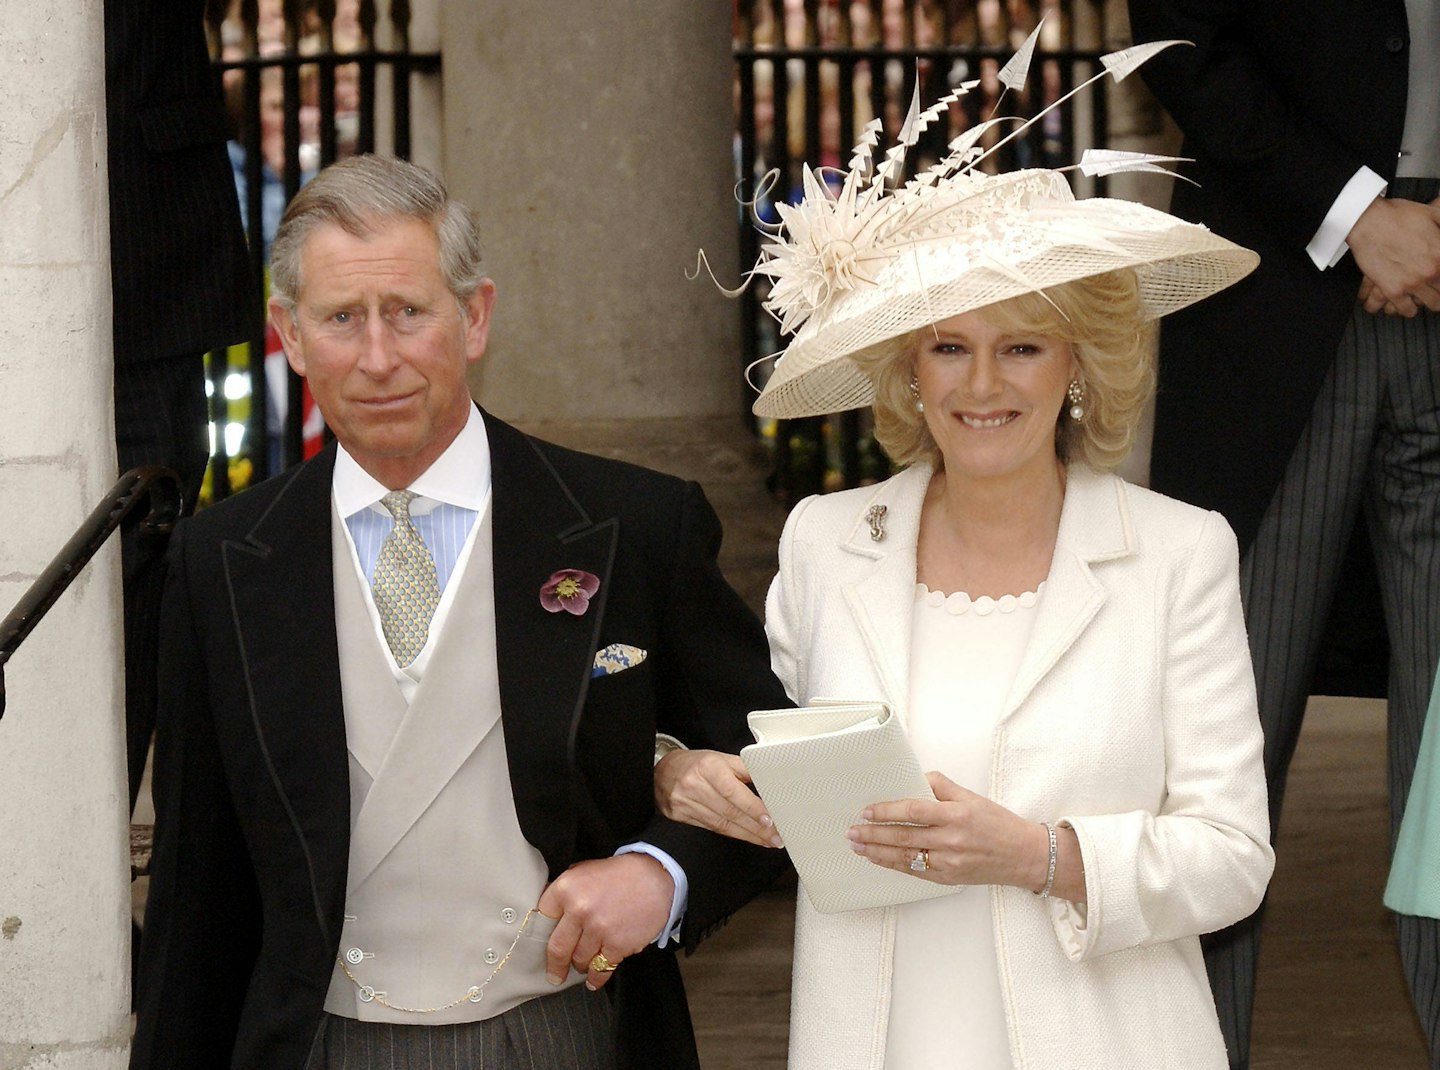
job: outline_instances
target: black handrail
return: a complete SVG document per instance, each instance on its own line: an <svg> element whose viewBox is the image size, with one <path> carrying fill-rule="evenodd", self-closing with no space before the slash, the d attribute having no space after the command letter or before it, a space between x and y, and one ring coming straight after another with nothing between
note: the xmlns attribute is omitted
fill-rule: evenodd
<svg viewBox="0 0 1440 1070"><path fill-rule="evenodd" d="M151 509L143 522L144 534L169 535L181 512L182 494L178 475L171 469L159 466L142 466L124 473L0 624L0 718L5 710L4 666L11 656L110 536L142 500L149 499Z"/></svg>

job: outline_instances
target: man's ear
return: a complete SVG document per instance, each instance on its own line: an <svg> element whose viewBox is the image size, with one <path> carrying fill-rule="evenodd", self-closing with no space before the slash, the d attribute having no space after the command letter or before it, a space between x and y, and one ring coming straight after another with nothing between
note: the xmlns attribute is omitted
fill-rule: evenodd
<svg viewBox="0 0 1440 1070"><path fill-rule="evenodd" d="M496 286L490 278L483 278L472 295L462 306L466 328L466 362L473 364L481 360L485 353L496 297Z"/></svg>
<svg viewBox="0 0 1440 1070"><path fill-rule="evenodd" d="M288 362L297 375L305 376L306 370L303 348L299 336L298 325L292 309L272 297L268 304L268 309L271 320L274 324Z"/></svg>

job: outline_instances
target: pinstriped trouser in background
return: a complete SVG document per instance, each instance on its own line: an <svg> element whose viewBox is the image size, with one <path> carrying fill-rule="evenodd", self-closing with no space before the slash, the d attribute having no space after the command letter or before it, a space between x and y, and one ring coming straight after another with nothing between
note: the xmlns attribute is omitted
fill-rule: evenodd
<svg viewBox="0 0 1440 1070"><path fill-rule="evenodd" d="M577 984L558 993L530 1000L498 1016L469 1024L433 1026L363 1022L327 1014L305 1070L572 1070L612 1070L614 1063L613 1015L609 998Z"/></svg>
<svg viewBox="0 0 1440 1070"><path fill-rule="evenodd" d="M1375 552L1392 652L1388 690L1388 772L1392 850L1410 785L1440 648L1440 314L1423 311L1414 319L1368 314L1357 306L1306 428L1242 566L1242 592L1258 687L1273 830L1280 810L1287 769L1296 744L1324 628L1353 524L1362 512ZM1201 939L1233 1067L1247 1066L1261 911L1243 923ZM1440 921L1398 915L1401 957L1412 997L1429 1042L1433 1066L1440 1070ZM1440 190L1440 180L1397 180L1391 194L1429 202Z"/></svg>

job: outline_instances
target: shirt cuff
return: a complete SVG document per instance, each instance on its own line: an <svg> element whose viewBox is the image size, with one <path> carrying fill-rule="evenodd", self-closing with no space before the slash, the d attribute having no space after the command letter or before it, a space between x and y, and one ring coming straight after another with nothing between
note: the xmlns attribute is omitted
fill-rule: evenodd
<svg viewBox="0 0 1440 1070"><path fill-rule="evenodd" d="M1336 265L1349 250L1345 240L1354 224L1376 198L1384 194L1387 185L1384 179L1366 166L1362 166L1350 179L1337 197L1305 250L1320 271Z"/></svg>
<svg viewBox="0 0 1440 1070"><path fill-rule="evenodd" d="M635 842L621 847L615 852L616 856L632 853L641 853L654 858L661 863L674 882L674 894L669 918L654 942L657 947L663 948L673 941L678 942L680 938L680 926L688 901L688 880L683 869L668 853L646 842Z"/></svg>
<svg viewBox="0 0 1440 1070"><path fill-rule="evenodd" d="M685 744L673 736L666 733L657 732L655 736L655 742L654 765L658 765L660 761L670 753L679 750L688 750Z"/></svg>

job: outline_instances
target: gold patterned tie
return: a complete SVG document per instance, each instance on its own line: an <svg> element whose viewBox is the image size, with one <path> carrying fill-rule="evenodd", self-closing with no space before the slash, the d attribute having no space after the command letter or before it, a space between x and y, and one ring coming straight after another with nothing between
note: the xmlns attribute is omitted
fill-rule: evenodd
<svg viewBox="0 0 1440 1070"><path fill-rule="evenodd" d="M397 663L402 667L410 665L425 646L430 622L440 598L436 571L432 555L410 517L409 507L416 495L409 491L392 491L383 496L381 502L394 518L394 526L383 542L377 559L372 586L374 600L381 619L383 632Z"/></svg>

